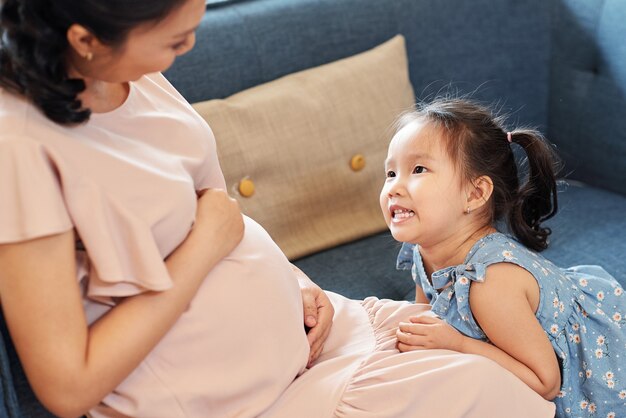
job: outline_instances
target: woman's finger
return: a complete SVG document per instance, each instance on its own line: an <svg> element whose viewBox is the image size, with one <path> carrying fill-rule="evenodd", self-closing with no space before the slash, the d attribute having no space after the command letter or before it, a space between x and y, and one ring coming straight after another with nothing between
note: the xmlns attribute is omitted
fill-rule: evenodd
<svg viewBox="0 0 626 418"><path fill-rule="evenodd" d="M318 323L318 308L315 296L308 287L301 290L302 296L303 307L304 323L307 327L311 328L315 327Z"/></svg>

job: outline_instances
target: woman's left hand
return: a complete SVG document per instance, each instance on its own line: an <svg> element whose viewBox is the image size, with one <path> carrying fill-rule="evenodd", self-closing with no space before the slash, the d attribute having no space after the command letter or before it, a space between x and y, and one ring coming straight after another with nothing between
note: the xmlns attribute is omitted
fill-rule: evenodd
<svg viewBox="0 0 626 418"><path fill-rule="evenodd" d="M461 351L464 336L453 327L439 318L428 315L420 315L409 318L409 322L400 322L396 335L398 340L397 346L400 352L428 349L449 349L455 351Z"/></svg>
<svg viewBox="0 0 626 418"><path fill-rule="evenodd" d="M296 273L300 287L302 296L304 316L304 324L308 329L307 336L310 346L310 351L308 367L318 358L322 351L325 342L329 334L332 324L334 313L334 308L325 292L308 278L305 273L295 266L291 266Z"/></svg>

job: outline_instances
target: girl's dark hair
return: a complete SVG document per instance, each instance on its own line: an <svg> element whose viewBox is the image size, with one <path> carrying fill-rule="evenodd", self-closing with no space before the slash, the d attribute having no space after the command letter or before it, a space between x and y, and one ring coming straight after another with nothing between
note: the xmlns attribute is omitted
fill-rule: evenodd
<svg viewBox="0 0 626 418"><path fill-rule="evenodd" d="M91 31L100 41L114 47L121 46L131 30L140 24L161 20L177 7L183 4L184 0L0 0L0 87L28 98L50 119L60 124L80 123L89 119L91 111L83 108L76 96L86 88L83 79L69 79L66 70L66 58L68 50L67 31L72 24L79 24Z"/></svg>
<svg viewBox="0 0 626 418"><path fill-rule="evenodd" d="M400 127L417 119L432 123L443 131L446 142L444 148L468 181L472 181L483 175L489 177L493 183L493 190L488 208L489 222L493 224L500 220L506 220L509 229L522 244L538 252L548 247L547 239L551 232L549 228L540 226L542 222L554 216L558 208L556 174L559 161L552 147L538 131L530 129L517 129L510 132L511 142L509 144L507 132L504 128L505 118L494 114L489 108L466 99L452 98L444 98L417 107L417 109L402 116L399 121ZM517 143L525 151L528 168L527 179L521 184L511 143Z"/></svg>

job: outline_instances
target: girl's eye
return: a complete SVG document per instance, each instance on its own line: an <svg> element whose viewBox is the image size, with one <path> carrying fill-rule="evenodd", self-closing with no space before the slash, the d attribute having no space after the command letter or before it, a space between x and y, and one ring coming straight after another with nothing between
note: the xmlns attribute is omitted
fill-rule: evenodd
<svg viewBox="0 0 626 418"><path fill-rule="evenodd" d="M416 166L413 171L413 174L420 174L428 170L424 167L422 166Z"/></svg>
<svg viewBox="0 0 626 418"><path fill-rule="evenodd" d="M388 178L392 178L396 176L396 173L395 172L390 170L386 172L386 177Z"/></svg>

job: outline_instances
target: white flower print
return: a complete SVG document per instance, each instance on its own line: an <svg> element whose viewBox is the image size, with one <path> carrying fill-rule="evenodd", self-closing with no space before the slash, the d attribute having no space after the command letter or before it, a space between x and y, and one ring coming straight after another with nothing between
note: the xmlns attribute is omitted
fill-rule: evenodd
<svg viewBox="0 0 626 418"><path fill-rule="evenodd" d="M579 344L581 342L581 338L579 334L575 334L573 337L573 342L577 344Z"/></svg>
<svg viewBox="0 0 626 418"><path fill-rule="evenodd" d="M583 287L586 287L588 283L587 279L582 278L579 280L579 284Z"/></svg>
<svg viewBox="0 0 626 418"><path fill-rule="evenodd" d="M463 276L462 275L459 279L459 282L463 285L467 285L469 283L469 279L467 277Z"/></svg>
<svg viewBox="0 0 626 418"><path fill-rule="evenodd" d="M615 412L610 412L608 413L606 418L616 418L616 416Z"/></svg>
<svg viewBox="0 0 626 418"><path fill-rule="evenodd" d="M623 289L620 287L616 287L614 291L614 295L619 296L621 296L623 293Z"/></svg>
<svg viewBox="0 0 626 418"><path fill-rule="evenodd" d="M554 308L558 307L559 303L559 301L557 297L556 296L553 300L553 306Z"/></svg>
<svg viewBox="0 0 626 418"><path fill-rule="evenodd" d="M592 371L591 369L587 369L585 372L586 377L589 378L592 376Z"/></svg>
<svg viewBox="0 0 626 418"><path fill-rule="evenodd" d="M605 295L603 291L599 291L596 296L597 296L598 300L602 301L603 300L604 300Z"/></svg>
<svg viewBox="0 0 626 418"><path fill-rule="evenodd" d="M605 374L605 378L610 380L614 378L614 373L611 371L607 371Z"/></svg>
<svg viewBox="0 0 626 418"><path fill-rule="evenodd" d="M596 312L599 315L604 315L604 311L602 309L598 308L597 307Z"/></svg>
<svg viewBox="0 0 626 418"><path fill-rule="evenodd" d="M621 313L617 312L615 312L613 316L613 320L616 322L617 322L621 321L622 317Z"/></svg>
<svg viewBox="0 0 626 418"><path fill-rule="evenodd" d="M562 314L564 312L565 306L563 302L560 302L559 305L559 310Z"/></svg>
<svg viewBox="0 0 626 418"><path fill-rule="evenodd" d="M607 380L607 387L611 389L613 389L615 384L613 380Z"/></svg>
<svg viewBox="0 0 626 418"><path fill-rule="evenodd" d="M584 410L587 409L588 405L588 402L586 400L582 400L584 401L581 401L579 405L580 405L580 408Z"/></svg>
<svg viewBox="0 0 626 418"><path fill-rule="evenodd" d="M596 342L597 340L597 345L603 345L605 342L605 337L603 335L599 335L601 336L598 336Z"/></svg>
<svg viewBox="0 0 626 418"><path fill-rule="evenodd" d="M595 403L591 403L588 408L589 412L593 414L594 413L596 412L596 407Z"/></svg>
<svg viewBox="0 0 626 418"><path fill-rule="evenodd" d="M602 358L603 356L603 351L601 349L597 349L596 348L595 353L596 358Z"/></svg>
<svg viewBox="0 0 626 418"><path fill-rule="evenodd" d="M624 399L626 399L626 390L623 390L619 392L618 397L623 400Z"/></svg>
<svg viewBox="0 0 626 418"><path fill-rule="evenodd" d="M561 391L558 392L557 397L559 398L563 398L565 396L565 392L561 390Z"/></svg>
<svg viewBox="0 0 626 418"><path fill-rule="evenodd" d="M510 251L506 250L502 252L502 256L506 259L513 259L513 253Z"/></svg>
<svg viewBox="0 0 626 418"><path fill-rule="evenodd" d="M578 323L576 323L572 325L572 329L575 331L578 331L580 326Z"/></svg>
<svg viewBox="0 0 626 418"><path fill-rule="evenodd" d="M550 333L556 335L559 329L557 325L558 324L552 324L550 328Z"/></svg>
<svg viewBox="0 0 626 418"><path fill-rule="evenodd" d="M587 333L587 329L585 325L584 324L581 328L582 333Z"/></svg>

